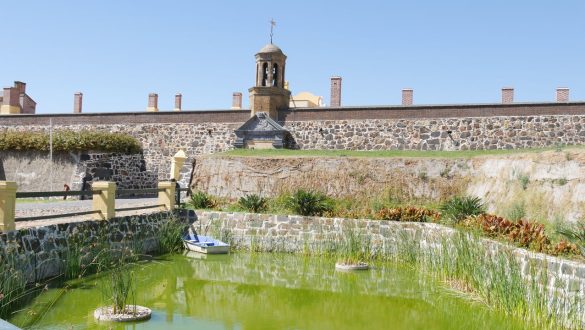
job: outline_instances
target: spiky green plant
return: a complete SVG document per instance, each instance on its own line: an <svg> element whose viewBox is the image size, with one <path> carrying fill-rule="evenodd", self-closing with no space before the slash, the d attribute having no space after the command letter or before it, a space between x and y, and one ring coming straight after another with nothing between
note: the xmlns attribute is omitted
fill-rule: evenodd
<svg viewBox="0 0 585 330"><path fill-rule="evenodd" d="M299 189L291 195L288 202L289 207L297 214L305 216L320 216L324 213L333 209L332 200L324 194L319 192L312 191L308 191L301 189Z"/></svg>
<svg viewBox="0 0 585 330"><path fill-rule="evenodd" d="M216 206L216 203L212 197L206 193L201 191L200 191L193 193L190 200L187 204L191 207L195 209L210 209Z"/></svg>
<svg viewBox="0 0 585 330"><path fill-rule="evenodd" d="M240 198L238 201L239 206L253 213L259 213L265 211L267 208L267 199L260 196L256 194L250 194Z"/></svg>
<svg viewBox="0 0 585 330"><path fill-rule="evenodd" d="M443 203L440 207L443 219L456 224L466 218L470 216L477 215L481 214L485 212L485 207L480 198L468 196L462 197L457 196Z"/></svg>
<svg viewBox="0 0 585 330"><path fill-rule="evenodd" d="M186 224L174 216L170 216L166 221L162 222L161 226L159 227L158 236L159 245L158 246L158 253L162 254L169 253L180 252L183 248L183 244L182 239L183 235L186 231Z"/></svg>

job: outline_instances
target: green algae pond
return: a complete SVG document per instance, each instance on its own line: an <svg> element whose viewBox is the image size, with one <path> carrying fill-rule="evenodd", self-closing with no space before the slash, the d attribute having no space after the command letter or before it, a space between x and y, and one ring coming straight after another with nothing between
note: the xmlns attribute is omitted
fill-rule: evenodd
<svg viewBox="0 0 585 330"><path fill-rule="evenodd" d="M93 317L93 310L105 304L102 292L104 277L94 277L79 281L68 289L52 288L45 291L8 321L27 329L336 329L523 329L528 328L522 321L502 315L469 296L448 289L428 276L406 266L389 263L376 264L371 270L356 272L341 272L335 270L333 259L284 254L254 253L233 253L229 255L205 256L190 253L183 255L170 255L132 267L136 284L135 303L153 309L152 320L138 323L97 323Z"/></svg>

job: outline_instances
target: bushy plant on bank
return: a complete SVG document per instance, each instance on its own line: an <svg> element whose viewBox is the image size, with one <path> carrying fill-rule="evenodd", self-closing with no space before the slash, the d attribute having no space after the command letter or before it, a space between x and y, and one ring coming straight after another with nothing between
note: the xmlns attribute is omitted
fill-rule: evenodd
<svg viewBox="0 0 585 330"><path fill-rule="evenodd" d="M319 192L302 190L304 189L299 189L290 196L288 202L288 206L297 214L305 216L320 216L333 209L333 200L324 194Z"/></svg>
<svg viewBox="0 0 585 330"><path fill-rule="evenodd" d="M549 253L554 255L563 254L580 254L576 244L571 243L561 240L557 244L553 244L544 229L544 225L536 222L525 220L512 221L504 218L489 214L484 214L474 217L469 217L462 222L463 227L478 229L482 234L492 238L498 238L503 239L521 247L527 248L539 252Z"/></svg>
<svg viewBox="0 0 585 330"><path fill-rule="evenodd" d="M193 193L189 201L188 203L187 201L187 206L196 209L211 209L217 206L218 203L216 201L212 196L206 193L201 191L196 191L198 192Z"/></svg>
<svg viewBox="0 0 585 330"><path fill-rule="evenodd" d="M246 210L250 212L257 213L266 211L267 207L267 199L256 194L250 194L243 197L241 197L238 201L239 206Z"/></svg>
<svg viewBox="0 0 585 330"><path fill-rule="evenodd" d="M471 216L479 215L485 212L485 208L480 198L476 197L464 196L465 197L456 196L448 200L443 203L440 208L441 213L444 219L453 223L456 224L468 217Z"/></svg>

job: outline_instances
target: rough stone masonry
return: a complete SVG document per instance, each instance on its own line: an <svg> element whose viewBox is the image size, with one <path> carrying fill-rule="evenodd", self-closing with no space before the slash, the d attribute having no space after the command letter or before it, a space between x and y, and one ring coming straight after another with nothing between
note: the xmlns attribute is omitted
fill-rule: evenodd
<svg viewBox="0 0 585 330"><path fill-rule="evenodd" d="M454 150L507 149L554 146L560 144L585 144L585 103L568 103L512 104L433 106L384 107L288 110L280 113L279 122L286 129L290 131L298 149L376 150ZM96 130L127 133L135 137L141 142L147 171L155 173L159 179L169 179L170 157L180 149L184 149L188 157L181 171L181 183L186 184L191 171L192 160L198 155L214 153L232 149L236 138L234 132L251 115L247 110L231 111L194 111L137 113L12 116L0 116L0 130L33 131L49 130L49 116L53 124L53 129Z"/></svg>

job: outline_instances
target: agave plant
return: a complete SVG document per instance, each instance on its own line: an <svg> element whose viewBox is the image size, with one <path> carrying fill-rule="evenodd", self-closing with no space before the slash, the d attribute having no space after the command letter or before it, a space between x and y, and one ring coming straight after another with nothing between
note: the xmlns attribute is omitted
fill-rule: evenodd
<svg viewBox="0 0 585 330"><path fill-rule="evenodd" d="M443 218L449 221L457 224L458 223L469 216L478 215L485 213L485 207L480 198L476 197L459 197L457 196L443 203L440 208Z"/></svg>
<svg viewBox="0 0 585 330"><path fill-rule="evenodd" d="M320 216L324 213L332 210L333 208L331 199L325 195L319 192L309 191L299 189L289 198L288 202L288 206L297 214L305 216Z"/></svg>
<svg viewBox="0 0 585 330"><path fill-rule="evenodd" d="M256 194L250 194L240 198L238 202L239 206L251 212L255 213L264 212L267 208L267 199L260 196Z"/></svg>
<svg viewBox="0 0 585 330"><path fill-rule="evenodd" d="M187 203L195 209L208 209L212 208L216 206L216 202L214 201L212 197L204 192L198 191L191 196L191 200Z"/></svg>

